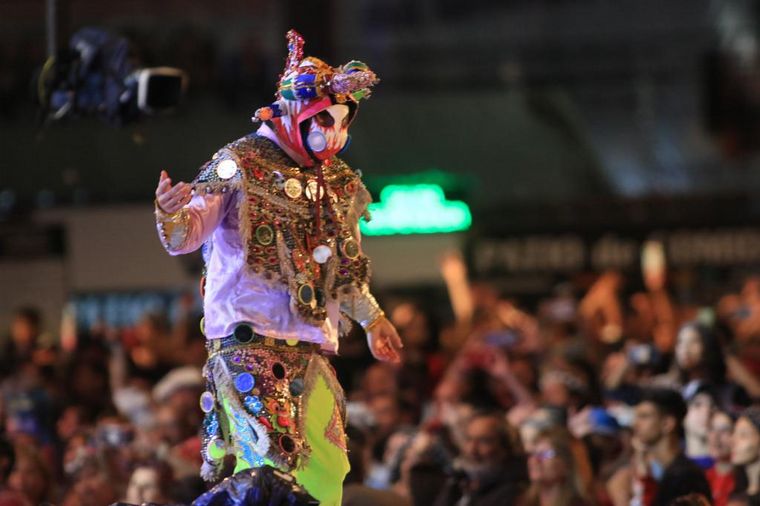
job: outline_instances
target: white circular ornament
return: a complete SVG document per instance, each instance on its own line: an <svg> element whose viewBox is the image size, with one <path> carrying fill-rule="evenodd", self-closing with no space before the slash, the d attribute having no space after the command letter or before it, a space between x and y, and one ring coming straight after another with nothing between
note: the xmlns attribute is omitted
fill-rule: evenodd
<svg viewBox="0 0 760 506"><path fill-rule="evenodd" d="M323 264L331 257L332 253L331 249L325 245L321 245L316 247L313 251L312 255L315 261L320 264Z"/></svg>
<svg viewBox="0 0 760 506"><path fill-rule="evenodd" d="M236 173L238 169L237 164L232 159L226 159L221 161L217 164L216 171L218 176L223 180L227 180L233 177Z"/></svg>
<svg viewBox="0 0 760 506"><path fill-rule="evenodd" d="M326 137L322 133L317 131L313 131L307 136L307 141L312 151L316 152L320 152L324 150L327 146L327 142Z"/></svg>

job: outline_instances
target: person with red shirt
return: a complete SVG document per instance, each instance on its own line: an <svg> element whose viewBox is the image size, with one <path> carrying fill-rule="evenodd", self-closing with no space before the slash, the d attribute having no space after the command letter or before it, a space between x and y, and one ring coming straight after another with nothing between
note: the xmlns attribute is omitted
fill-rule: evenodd
<svg viewBox="0 0 760 506"><path fill-rule="evenodd" d="M731 461L733 420L726 412L716 410L711 417L708 432L708 450L714 461L714 465L706 471L706 477L711 488L714 506L726 506L735 486L735 478Z"/></svg>

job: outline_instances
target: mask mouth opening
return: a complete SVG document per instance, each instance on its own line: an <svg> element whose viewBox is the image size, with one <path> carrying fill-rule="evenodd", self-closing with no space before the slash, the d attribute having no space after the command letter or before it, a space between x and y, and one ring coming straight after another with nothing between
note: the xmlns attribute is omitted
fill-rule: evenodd
<svg viewBox="0 0 760 506"><path fill-rule="evenodd" d="M308 141L310 123L314 116L312 116L302 121L299 125L299 131L301 139L301 143L310 158L317 162L321 161L316 155ZM358 104L352 101L348 101L342 105L347 105L349 110L347 115L348 121L347 128L350 126L358 111ZM340 153L348 146L348 139L346 144L341 148ZM332 105L338 103L332 98Z"/></svg>

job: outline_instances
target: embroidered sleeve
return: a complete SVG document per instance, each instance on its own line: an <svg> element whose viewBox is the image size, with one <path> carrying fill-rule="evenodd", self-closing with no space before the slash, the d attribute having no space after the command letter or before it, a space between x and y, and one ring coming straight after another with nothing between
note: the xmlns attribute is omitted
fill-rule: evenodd
<svg viewBox="0 0 760 506"><path fill-rule="evenodd" d="M156 202L155 207L156 224L161 241L165 249L169 252L180 251L185 244L188 237L189 223L189 215L185 207L174 213L165 213Z"/></svg>
<svg viewBox="0 0 760 506"><path fill-rule="evenodd" d="M242 177L237 158L231 150L224 148L214 155L213 159L201 167L200 172L193 182L193 195L189 203L175 213L165 213L156 203L155 210L156 222L159 236L164 247L171 255L190 253L198 249L210 236L225 216L231 197L241 185Z"/></svg>
<svg viewBox="0 0 760 506"><path fill-rule="evenodd" d="M355 321L356 321L366 330L374 324L380 318L384 316L384 313L369 289L368 285L364 284L358 292L354 292L349 298L349 300L345 301L341 304L341 308Z"/></svg>

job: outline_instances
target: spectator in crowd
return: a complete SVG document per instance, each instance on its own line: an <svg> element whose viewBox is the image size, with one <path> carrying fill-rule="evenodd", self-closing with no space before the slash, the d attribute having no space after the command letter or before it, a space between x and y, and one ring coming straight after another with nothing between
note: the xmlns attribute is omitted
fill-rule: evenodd
<svg viewBox="0 0 760 506"><path fill-rule="evenodd" d="M732 440L732 463L739 467L741 484L736 488L746 493L749 501L760 501L760 406L756 405L746 409L737 420L734 429Z"/></svg>
<svg viewBox="0 0 760 506"><path fill-rule="evenodd" d="M731 461L732 451L732 435L734 422L730 415L723 411L717 410L711 414L708 432L708 450L714 464L706 472L706 476L710 485L714 506L726 506L730 495L735 487L734 469Z"/></svg>
<svg viewBox="0 0 760 506"><path fill-rule="evenodd" d="M687 414L684 420L685 438L685 454L703 469L709 469L713 464L708 445L708 435L711 418L716 409L716 405L710 386L702 383L688 400Z"/></svg>
<svg viewBox="0 0 760 506"><path fill-rule="evenodd" d="M410 504L404 497L390 490L379 490L364 485L371 459L371 453L369 445L369 439L366 433L359 429L349 425L347 429L348 453L351 469L345 478L342 501L343 506L405 506Z"/></svg>
<svg viewBox="0 0 760 506"><path fill-rule="evenodd" d="M593 504L589 496L588 483L589 476L584 476L582 469L589 464L583 462L585 456L581 447L565 429L558 428L542 432L537 436L533 450L528 455L528 466L530 481L530 487L520 502L521 506L583 506Z"/></svg>
<svg viewBox="0 0 760 506"><path fill-rule="evenodd" d="M10 337L5 343L4 348L0 354L0 379L13 370L19 363L31 362L40 367L49 367L56 363L57 357L56 349L49 343L42 342L42 319L39 309L27 305L16 310L12 317L10 328Z"/></svg>
<svg viewBox="0 0 760 506"><path fill-rule="evenodd" d="M653 388L644 391L636 409L633 429L636 442L634 497L647 506L666 506L675 498L693 492L700 493L711 499L710 489L702 470L682 453L680 440L683 436L683 421L687 411L684 400L678 392L669 389Z"/></svg>
<svg viewBox="0 0 760 506"><path fill-rule="evenodd" d="M148 461L138 463L131 475L126 491L126 495L125 502L134 504L153 503L166 503L169 499L169 491L173 485L173 478L171 469L166 463L159 461Z"/></svg>
<svg viewBox="0 0 760 506"><path fill-rule="evenodd" d="M526 483L525 459L516 433L506 422L502 412L476 412L466 424L464 440L460 456L454 463L454 472L447 482L436 501L436 506L453 506L459 504L496 505L513 503L520 495Z"/></svg>

